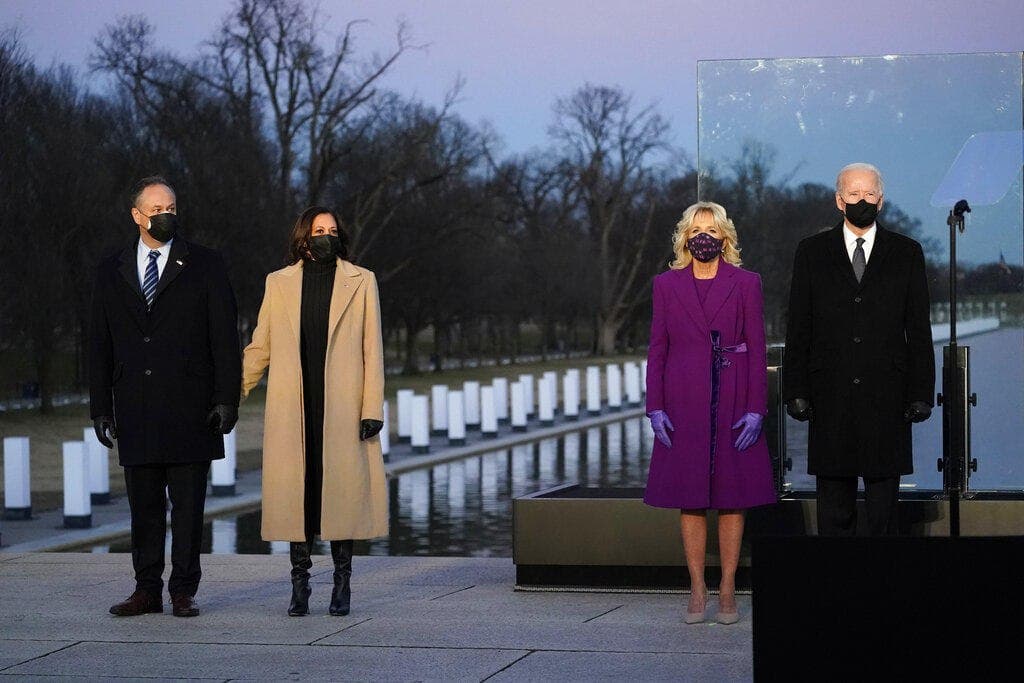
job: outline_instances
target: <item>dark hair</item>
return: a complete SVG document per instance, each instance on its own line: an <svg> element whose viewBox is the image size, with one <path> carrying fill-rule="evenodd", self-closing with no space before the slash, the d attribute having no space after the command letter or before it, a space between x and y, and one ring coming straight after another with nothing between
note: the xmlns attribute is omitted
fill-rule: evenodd
<svg viewBox="0 0 1024 683"><path fill-rule="evenodd" d="M305 209L298 217L292 229L289 240L285 260L286 265L292 265L305 257L309 239L315 218L319 215L327 214L333 217L338 227L338 236L341 241L341 249L338 255L343 259L349 260L349 238L336 212L329 208L322 206L312 206Z"/></svg>
<svg viewBox="0 0 1024 683"><path fill-rule="evenodd" d="M132 206L137 207L139 199L144 190L151 186L158 185L163 185L169 188L172 193L176 195L174 189L164 177L159 175L150 175L139 180L131 187L130 194Z"/></svg>

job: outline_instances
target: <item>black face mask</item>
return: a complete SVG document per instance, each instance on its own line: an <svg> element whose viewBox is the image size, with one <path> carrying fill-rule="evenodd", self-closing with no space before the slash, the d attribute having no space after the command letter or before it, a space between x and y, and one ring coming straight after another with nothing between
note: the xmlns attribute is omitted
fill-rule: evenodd
<svg viewBox="0 0 1024 683"><path fill-rule="evenodd" d="M150 217L150 221L148 231L151 237L161 243L167 243L177 234L179 225L178 219L176 215L172 213L160 213Z"/></svg>
<svg viewBox="0 0 1024 683"><path fill-rule="evenodd" d="M878 205L869 203L864 198L855 204L846 203L845 217L851 224L859 228L865 228L871 225L876 219L878 212Z"/></svg>
<svg viewBox="0 0 1024 683"><path fill-rule="evenodd" d="M317 261L329 261L342 253L342 244L339 236L327 234L329 235L318 235L310 238L308 244L308 249L313 259Z"/></svg>

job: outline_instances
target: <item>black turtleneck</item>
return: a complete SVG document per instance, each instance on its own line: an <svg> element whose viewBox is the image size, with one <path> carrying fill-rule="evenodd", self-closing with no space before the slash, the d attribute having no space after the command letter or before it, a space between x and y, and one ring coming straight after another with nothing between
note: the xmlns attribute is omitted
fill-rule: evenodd
<svg viewBox="0 0 1024 683"><path fill-rule="evenodd" d="M336 260L320 262L305 258L303 265L300 323L301 335L301 357L305 426L305 525L308 539L320 532L320 516L323 470L323 441L325 386L324 378L328 336L329 313L337 265Z"/></svg>

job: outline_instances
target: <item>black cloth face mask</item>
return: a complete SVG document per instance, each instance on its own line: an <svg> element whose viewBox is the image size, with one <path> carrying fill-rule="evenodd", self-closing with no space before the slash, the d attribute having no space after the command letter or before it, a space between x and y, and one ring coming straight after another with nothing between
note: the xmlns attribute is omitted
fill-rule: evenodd
<svg viewBox="0 0 1024 683"><path fill-rule="evenodd" d="M851 224L859 228L865 228L871 225L876 219L878 212L878 205L869 203L864 199L862 199L855 204L846 203L845 217Z"/></svg>
<svg viewBox="0 0 1024 683"><path fill-rule="evenodd" d="M160 213L150 217L150 221L148 231L151 237L161 243L167 243L177 234L179 226L179 222L176 214L170 213Z"/></svg>
<svg viewBox="0 0 1024 683"><path fill-rule="evenodd" d="M308 242L308 250L313 259L317 261L328 261L340 254L342 249L340 236L327 234L328 235L318 235L310 238Z"/></svg>

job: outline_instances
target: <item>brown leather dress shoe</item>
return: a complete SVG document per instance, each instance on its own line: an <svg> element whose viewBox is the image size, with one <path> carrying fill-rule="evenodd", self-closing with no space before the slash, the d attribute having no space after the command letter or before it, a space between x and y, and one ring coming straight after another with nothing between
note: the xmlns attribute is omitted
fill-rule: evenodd
<svg viewBox="0 0 1024 683"><path fill-rule="evenodd" d="M171 600L173 611L173 615L177 617L193 617L199 615L199 610L196 606L193 596L185 594L171 595Z"/></svg>
<svg viewBox="0 0 1024 683"><path fill-rule="evenodd" d="M116 616L136 616L148 613L163 613L163 608L161 596L137 589L128 599L120 603L114 605L109 609L110 613Z"/></svg>

